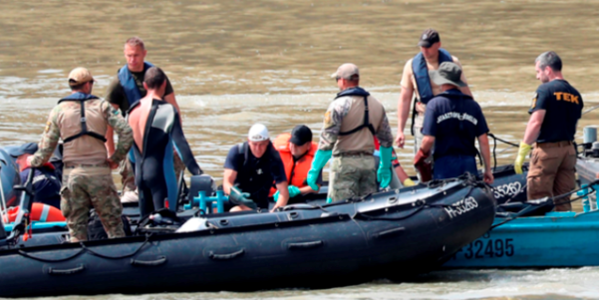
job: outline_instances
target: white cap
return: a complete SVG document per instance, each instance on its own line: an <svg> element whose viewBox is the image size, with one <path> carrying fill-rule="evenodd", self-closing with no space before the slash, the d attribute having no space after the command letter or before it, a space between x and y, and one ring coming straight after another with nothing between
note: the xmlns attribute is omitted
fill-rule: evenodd
<svg viewBox="0 0 599 300"><path fill-rule="evenodd" d="M249 141L257 142L267 140L269 139L269 133L265 125L258 123L252 126L249 131L248 136Z"/></svg>

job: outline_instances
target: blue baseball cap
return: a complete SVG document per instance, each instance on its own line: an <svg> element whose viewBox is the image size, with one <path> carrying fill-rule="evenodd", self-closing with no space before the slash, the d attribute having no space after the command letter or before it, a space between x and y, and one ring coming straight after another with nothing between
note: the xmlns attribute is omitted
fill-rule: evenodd
<svg viewBox="0 0 599 300"><path fill-rule="evenodd" d="M38 149L38 145L35 143L27 143L20 146L10 146L5 148L9 155L13 156L14 157L18 157L24 154L34 154Z"/></svg>

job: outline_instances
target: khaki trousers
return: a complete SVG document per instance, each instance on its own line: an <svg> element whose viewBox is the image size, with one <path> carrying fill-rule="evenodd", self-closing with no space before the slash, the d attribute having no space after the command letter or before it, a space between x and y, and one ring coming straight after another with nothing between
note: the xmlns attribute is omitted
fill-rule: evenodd
<svg viewBox="0 0 599 300"><path fill-rule="evenodd" d="M538 143L532 153L530 168L527 177L527 195L529 200L556 196L570 192L576 187L575 178L576 153L572 141L561 141L552 143ZM559 200L554 200L555 207L555 211L571 211L570 197L566 197Z"/></svg>

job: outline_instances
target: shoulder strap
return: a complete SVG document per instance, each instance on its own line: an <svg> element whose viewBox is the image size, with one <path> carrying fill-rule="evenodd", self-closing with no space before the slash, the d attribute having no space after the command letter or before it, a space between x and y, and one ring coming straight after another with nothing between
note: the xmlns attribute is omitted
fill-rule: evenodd
<svg viewBox="0 0 599 300"><path fill-rule="evenodd" d="M80 118L81 130L79 133L64 139L64 144L82 136L87 135L98 139L106 143L105 137L97 133L90 131L88 131L87 126L85 112L85 101L89 100L100 99L93 95L81 93L75 93L59 100L58 103L69 101L75 101L80 103Z"/></svg>
<svg viewBox="0 0 599 300"><path fill-rule="evenodd" d="M238 152L238 154L243 154L244 156L244 160L243 164L244 168L247 164L248 160L249 144L248 146L247 142L243 142L245 143L241 143L237 144Z"/></svg>
<svg viewBox="0 0 599 300"><path fill-rule="evenodd" d="M107 141L105 137L95 132L89 131L88 132L85 113L85 100L82 101L80 101L80 116L81 131L78 133L65 139L64 138L64 143L67 143L73 140L82 136L87 135L95 138L100 140L104 143Z"/></svg>
<svg viewBox="0 0 599 300"><path fill-rule="evenodd" d="M420 97L419 101L425 104L431 99L433 98L433 94L431 86L430 79L427 66L426 61L424 57L420 51L414 58L412 62L412 69L414 77L416 84L416 88ZM453 61L451 54L447 50L440 48L439 53L438 63L440 64L447 61Z"/></svg>
<svg viewBox="0 0 599 300"><path fill-rule="evenodd" d="M364 113L363 124L351 130L344 132L339 132L339 135L342 136L349 135L359 131L365 128L368 128L370 132L371 132L373 136L376 134L373 126L369 121L369 110L367 96L364 96L363 101L364 99L364 104L365 108L364 109Z"/></svg>
<svg viewBox="0 0 599 300"><path fill-rule="evenodd" d="M123 88L127 98L129 105L132 105L141 99L141 93L130 71L125 64L118 72L118 78L120 83ZM154 65L148 62L144 62L144 71L153 66Z"/></svg>

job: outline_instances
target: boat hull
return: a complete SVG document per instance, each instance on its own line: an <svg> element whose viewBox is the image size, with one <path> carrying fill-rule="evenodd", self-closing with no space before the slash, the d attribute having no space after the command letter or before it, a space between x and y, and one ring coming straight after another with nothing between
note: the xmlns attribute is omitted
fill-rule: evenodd
<svg viewBox="0 0 599 300"><path fill-rule="evenodd" d="M532 268L565 267L599 266L599 210L585 213L565 212L551 212L544 216L519 218L499 226L488 232L483 236L457 252L443 267L450 268ZM494 222L501 222L504 220L499 218Z"/></svg>
<svg viewBox="0 0 599 300"><path fill-rule="evenodd" d="M207 228L193 232L140 236L118 239L86 242L82 244L65 244L0 250L0 264L7 267L0 268L0 297L11 297L80 294L135 293L224 290L251 290L286 287L324 287L351 284L378 277L408 276L427 271L445 261L462 247L487 231L494 218L495 202L491 190L486 187L472 187L457 181L439 188L413 188L377 194L362 201L330 204L321 207L305 205L291 206L285 211L273 213L222 214L205 216L199 220Z"/></svg>

